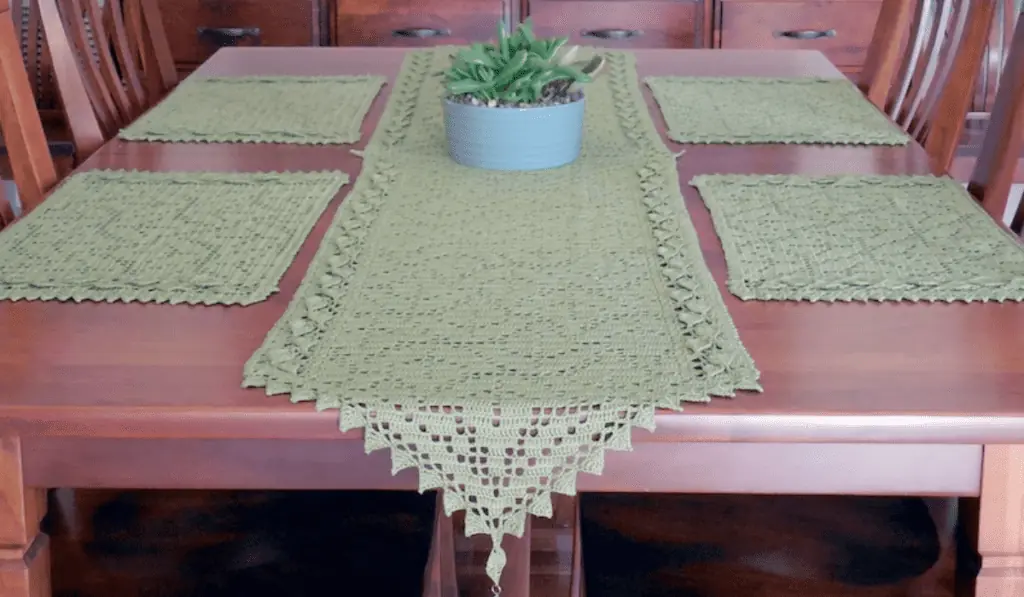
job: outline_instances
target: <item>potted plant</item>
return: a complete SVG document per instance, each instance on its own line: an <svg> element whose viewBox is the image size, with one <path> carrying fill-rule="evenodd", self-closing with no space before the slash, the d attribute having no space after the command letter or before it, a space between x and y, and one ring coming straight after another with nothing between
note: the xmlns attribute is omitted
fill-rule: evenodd
<svg viewBox="0 0 1024 597"><path fill-rule="evenodd" d="M536 39L528 19L509 36L503 22L499 23L497 43L476 43L454 55L451 66L444 74L446 94L443 101L446 131L450 155L455 161L466 166L498 170L534 170L558 167L572 162L578 157L581 147L585 100L580 85L591 81L604 64L603 57L597 56L584 63L574 62L578 47L566 47L566 38Z"/></svg>

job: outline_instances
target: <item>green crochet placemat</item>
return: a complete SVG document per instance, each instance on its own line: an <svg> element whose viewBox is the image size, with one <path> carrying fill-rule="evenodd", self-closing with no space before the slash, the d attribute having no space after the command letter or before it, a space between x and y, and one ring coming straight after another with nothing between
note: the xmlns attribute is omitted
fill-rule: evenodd
<svg viewBox="0 0 1024 597"><path fill-rule="evenodd" d="M207 304L252 304L270 296L318 218L348 178L341 172L278 173L162 173L96 170L75 174L25 218L0 234L0 299L73 300Z"/></svg>
<svg viewBox="0 0 1024 597"><path fill-rule="evenodd" d="M360 139L362 122L386 79L378 76L284 77L216 77L187 79L158 105L119 133L121 139L134 141L232 143L334 144L354 143Z"/></svg>
<svg viewBox="0 0 1024 597"><path fill-rule="evenodd" d="M727 260L729 289L741 299L827 301L1024 301L1024 247L991 219L955 180L943 177L917 176L832 176L811 178L798 176L702 175L692 180L710 211Z"/></svg>
<svg viewBox="0 0 1024 597"><path fill-rule="evenodd" d="M609 51L606 72L587 88L585 141L580 159L572 165L549 171L510 173L458 167L448 156L442 115L440 74L452 49L414 51L406 59L382 121L365 152L363 171L338 213L289 308L245 366L244 385L339 410L342 429L364 427L367 451L390 448L394 470L416 467L422 489L442 488L446 513L466 509L466 534L489 534L495 543L486 570L496 583L505 560L499 544L503 534L521 535L527 513L551 516L551 492L574 494L577 473L602 471L605 450L629 450L632 427L652 428L655 410L759 388L757 369L741 342L703 258L682 200L674 157L661 142L642 98L632 55Z"/></svg>
<svg viewBox="0 0 1024 597"><path fill-rule="evenodd" d="M903 145L909 142L908 136L880 112L847 79L742 77L734 78L669 76L645 78L666 120L669 137L677 142L695 144L751 144L758 143L791 144Z"/></svg>

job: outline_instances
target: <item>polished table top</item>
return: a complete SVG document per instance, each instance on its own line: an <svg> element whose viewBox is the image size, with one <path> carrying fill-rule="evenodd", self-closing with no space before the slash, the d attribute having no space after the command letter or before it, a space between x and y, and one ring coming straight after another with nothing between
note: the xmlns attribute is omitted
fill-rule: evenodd
<svg viewBox="0 0 1024 597"><path fill-rule="evenodd" d="M727 292L724 256L700 197L686 182L701 173L927 174L927 157L920 147L689 146L678 162L683 192L707 261L743 340L761 372L764 390L660 415L657 432L635 431L635 441L841 441L979 443L1024 442L1024 303L969 304L743 302ZM301 280L338 203L353 186L348 184L322 217L282 281L281 291L262 303L245 307L0 301L0 428L22 434L102 437L359 439L361 431L339 434L336 412L315 412L312 406L241 388L242 366L283 312ZM128 143L114 139L92 157L82 168L235 171L340 169L356 176L361 163L348 146L313 146ZM220 50L196 75L286 75L397 74L404 50L359 48L231 48ZM742 76L842 76L821 53L808 51L636 50L639 74ZM359 148L368 142L391 88L386 86L365 121ZM665 125L645 88L659 130ZM674 152L683 146L668 142Z"/></svg>

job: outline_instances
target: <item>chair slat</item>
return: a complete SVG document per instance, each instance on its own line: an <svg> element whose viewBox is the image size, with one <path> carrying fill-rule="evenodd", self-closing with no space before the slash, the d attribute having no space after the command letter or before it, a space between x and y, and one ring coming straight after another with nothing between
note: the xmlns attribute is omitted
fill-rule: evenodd
<svg viewBox="0 0 1024 597"><path fill-rule="evenodd" d="M38 110L33 96L28 74L25 68L19 35L14 28L10 0L0 0L0 76L2 83L0 94L0 122L5 144L9 149L9 157L23 213L27 213L42 201L46 194L57 182L56 168L50 155ZM11 219L14 214L6 210L5 220Z"/></svg>
<svg viewBox="0 0 1024 597"><path fill-rule="evenodd" d="M936 173L944 173L950 168L965 125L965 119L973 98L998 0L884 0L869 51L861 87L867 98L927 149Z"/></svg>
<svg viewBox="0 0 1024 597"><path fill-rule="evenodd" d="M1024 151L1024 18L1019 18L1017 22L986 132L976 164L968 185L968 190L995 219L1001 220L1006 210L1012 186L1015 167ZM1024 226L1024 200L1022 200L1011 220L1011 229L1020 235Z"/></svg>

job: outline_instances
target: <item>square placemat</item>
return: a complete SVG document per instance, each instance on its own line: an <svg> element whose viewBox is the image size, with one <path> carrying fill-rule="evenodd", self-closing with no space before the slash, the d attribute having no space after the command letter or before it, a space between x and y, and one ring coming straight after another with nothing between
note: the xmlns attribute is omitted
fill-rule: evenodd
<svg viewBox="0 0 1024 597"><path fill-rule="evenodd" d="M120 139L138 141L305 144L303 145L355 143L360 139L362 122L386 80L382 76L261 77L219 77L188 79L160 103L120 133Z"/></svg>
<svg viewBox="0 0 1024 597"><path fill-rule="evenodd" d="M826 301L1024 301L1024 245L993 221L956 181L941 176L835 176L810 178L797 176L702 175L692 180L710 211L726 257L729 289L740 299Z"/></svg>
<svg viewBox="0 0 1024 597"><path fill-rule="evenodd" d="M95 170L73 175L27 217L0 233L0 299L75 300L208 304L251 304L270 297L317 219L348 178L341 172L277 173L162 173Z"/></svg>
<svg viewBox="0 0 1024 597"><path fill-rule="evenodd" d="M669 137L676 142L695 144L748 144L761 143L784 144L894 145L906 145L908 136L871 104L852 83L844 79L804 78L764 78L684 77L650 77L645 80L666 119Z"/></svg>

